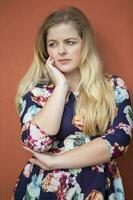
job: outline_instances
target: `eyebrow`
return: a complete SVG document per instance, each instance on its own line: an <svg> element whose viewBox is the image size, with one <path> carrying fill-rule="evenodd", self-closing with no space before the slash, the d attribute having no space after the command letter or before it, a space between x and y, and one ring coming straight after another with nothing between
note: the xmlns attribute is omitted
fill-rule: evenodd
<svg viewBox="0 0 133 200"><path fill-rule="evenodd" d="M72 37L70 37L63 40L67 41L65 40L71 40L72 39L78 41L78 38ZM54 39L50 39L46 42L51 42L54 41L52 42L58 41Z"/></svg>

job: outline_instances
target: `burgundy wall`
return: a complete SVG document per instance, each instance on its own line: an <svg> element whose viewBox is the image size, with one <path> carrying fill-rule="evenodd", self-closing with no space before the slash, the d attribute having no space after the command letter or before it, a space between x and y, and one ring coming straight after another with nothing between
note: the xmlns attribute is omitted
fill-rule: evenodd
<svg viewBox="0 0 133 200"><path fill-rule="evenodd" d="M17 177L29 155L22 147L20 140L20 133L19 120L15 110L14 99L16 92L18 83L28 68L32 61L33 55L33 46L35 34L43 18L55 9L65 5L72 5L81 8L88 16L96 33L98 47L107 70L113 74L117 74L125 80L132 97L133 87L132 89L133 81L132 75L133 73L133 54L132 56L133 48L133 28L132 24L133 18L133 0L99 0L68 0L64 1L60 0L53 1L45 0L27 0L1 0L0 3L0 49L1 74L0 81L0 92L1 96L0 101L0 112L1 116L0 121L1 132L0 143L0 199L5 200L11 199L11 193L12 189L15 184ZM122 176L123 176L127 199L132 200L133 196L132 187L133 174L132 172L133 162L131 158L133 152L132 141L127 154L119 159L120 167Z"/></svg>

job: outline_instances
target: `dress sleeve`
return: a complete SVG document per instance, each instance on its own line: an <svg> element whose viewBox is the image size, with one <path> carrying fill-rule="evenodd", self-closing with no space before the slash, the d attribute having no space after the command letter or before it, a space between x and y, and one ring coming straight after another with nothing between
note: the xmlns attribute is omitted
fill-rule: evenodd
<svg viewBox="0 0 133 200"><path fill-rule="evenodd" d="M22 142L24 145L37 152L42 152L47 151L51 148L54 141L54 137L47 133L43 130L36 124L33 121L32 123L32 118L40 111L47 101L49 97L51 94L51 87L50 89L45 87L44 88L36 87L35 88L31 90L31 91L24 95L20 102L19 107L20 118L21 126L21 136Z"/></svg>
<svg viewBox="0 0 133 200"><path fill-rule="evenodd" d="M125 152L127 151L128 146L131 139L131 135L133 124L133 113L130 100L129 93L127 87L126 87L124 82L121 78L117 77L116 76L113 80L114 84L114 90L115 94L117 111L116 110L116 115L113 121L109 126L107 130L107 133L101 137L106 141L106 142L109 148L111 159L116 158L120 156Z"/></svg>

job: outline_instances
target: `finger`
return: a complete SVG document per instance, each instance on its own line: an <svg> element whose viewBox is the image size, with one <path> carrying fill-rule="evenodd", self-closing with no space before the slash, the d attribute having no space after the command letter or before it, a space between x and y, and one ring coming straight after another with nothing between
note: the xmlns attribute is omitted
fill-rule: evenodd
<svg viewBox="0 0 133 200"><path fill-rule="evenodd" d="M56 156L60 155L61 154L65 153L65 151L60 151L62 152L54 152L53 155Z"/></svg>
<svg viewBox="0 0 133 200"><path fill-rule="evenodd" d="M42 162L37 159L33 158L32 158L28 160L30 161L30 162L34 164L39 166L41 168L45 170L49 170L49 168L45 166Z"/></svg>
<svg viewBox="0 0 133 200"><path fill-rule="evenodd" d="M53 67L52 63L53 64L54 63L54 59L52 58L48 58L48 60L46 62L46 66L51 67Z"/></svg>
<svg viewBox="0 0 133 200"><path fill-rule="evenodd" d="M48 59L47 61L45 67L50 76L52 76L53 70L52 72L53 67L52 62L51 63Z"/></svg>
<svg viewBox="0 0 133 200"><path fill-rule="evenodd" d="M54 71L52 70L56 69L55 61L52 57L52 59L47 61L46 63L46 67L48 71L49 69L49 72L53 73Z"/></svg>
<svg viewBox="0 0 133 200"><path fill-rule="evenodd" d="M40 153L38 153L34 151L27 147L23 146L24 149L30 152L36 157L38 157Z"/></svg>
<svg viewBox="0 0 133 200"><path fill-rule="evenodd" d="M32 153L33 153L35 152L28 147L24 146L23 147L24 149Z"/></svg>

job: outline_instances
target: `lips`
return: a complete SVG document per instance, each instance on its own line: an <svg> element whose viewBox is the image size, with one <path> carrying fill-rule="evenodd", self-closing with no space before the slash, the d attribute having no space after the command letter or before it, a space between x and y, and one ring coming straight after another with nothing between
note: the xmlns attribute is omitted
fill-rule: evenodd
<svg viewBox="0 0 133 200"><path fill-rule="evenodd" d="M72 59L59 59L61 60L57 60L60 61L70 61Z"/></svg>
<svg viewBox="0 0 133 200"><path fill-rule="evenodd" d="M57 61L60 62L62 64L66 64L72 60L70 59L61 59Z"/></svg>

